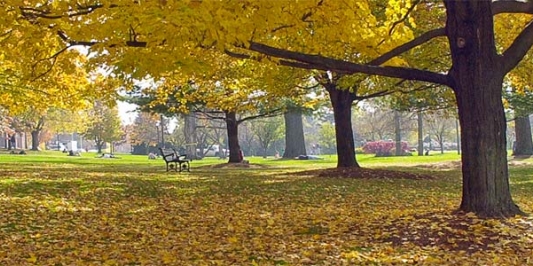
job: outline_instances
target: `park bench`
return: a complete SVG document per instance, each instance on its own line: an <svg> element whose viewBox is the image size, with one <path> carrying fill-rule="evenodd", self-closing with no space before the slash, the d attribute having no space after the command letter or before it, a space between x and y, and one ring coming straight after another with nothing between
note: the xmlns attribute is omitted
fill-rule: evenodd
<svg viewBox="0 0 533 266"><path fill-rule="evenodd" d="M166 164L166 168L167 172L168 172L170 168L180 172L187 170L186 171L190 172L190 163L189 159L186 159L186 155L181 155L177 153L174 149L167 149L159 148L159 149L164 160Z"/></svg>

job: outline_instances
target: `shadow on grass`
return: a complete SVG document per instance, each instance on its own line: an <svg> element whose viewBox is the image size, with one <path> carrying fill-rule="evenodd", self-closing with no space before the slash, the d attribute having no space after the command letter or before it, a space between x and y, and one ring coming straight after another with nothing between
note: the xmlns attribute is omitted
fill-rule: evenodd
<svg viewBox="0 0 533 266"><path fill-rule="evenodd" d="M0 194L10 197L36 197L49 196L60 198L105 197L119 200L131 197L160 198L173 198L178 199L184 196L193 196L199 198L207 198L225 195L234 195L236 199L242 196L248 198L265 193L287 200L292 199L296 200L300 197L312 194L319 198L323 196L328 197L334 194L338 196L348 195L362 191L375 191L379 194L384 186L400 189L412 189L429 190L442 187L449 187L452 182L444 182L436 180L364 180L323 178L314 176L295 176L277 169L212 169L206 168L194 169L189 173L166 172L162 167L144 166L139 169L114 165L98 167L85 167L74 171L69 168L52 168L36 173L28 174L27 169L23 171L11 171L9 175L0 174Z"/></svg>

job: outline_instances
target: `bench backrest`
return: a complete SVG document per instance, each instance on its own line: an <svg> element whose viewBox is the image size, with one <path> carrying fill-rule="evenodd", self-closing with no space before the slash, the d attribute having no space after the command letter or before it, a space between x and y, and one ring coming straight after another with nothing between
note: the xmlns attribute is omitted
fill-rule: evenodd
<svg viewBox="0 0 533 266"><path fill-rule="evenodd" d="M178 157L178 156L173 149L167 149L159 148L161 155L165 161L169 161L173 160L173 159Z"/></svg>

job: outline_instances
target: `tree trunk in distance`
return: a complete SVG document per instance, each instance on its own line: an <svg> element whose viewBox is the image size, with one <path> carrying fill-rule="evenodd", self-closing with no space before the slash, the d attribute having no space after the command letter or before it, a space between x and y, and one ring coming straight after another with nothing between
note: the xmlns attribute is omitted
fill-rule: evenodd
<svg viewBox="0 0 533 266"><path fill-rule="evenodd" d="M462 165L463 181L462 200L459 210L466 212L472 212L482 217L509 217L522 213L512 200L509 185L506 144L506 122L502 100L502 85L505 74L502 68L500 57L496 52L491 1L463 1L445 0L447 13L446 32L450 47L453 67L449 70L449 75L457 102L461 128L462 150Z"/></svg>
<svg viewBox="0 0 533 266"><path fill-rule="evenodd" d="M395 154L396 156L400 156L403 154L401 142L401 137L400 114L398 110L394 110L394 114L395 134Z"/></svg>
<svg viewBox="0 0 533 266"><path fill-rule="evenodd" d="M16 133L12 134L14 135L8 136L8 150L12 150L16 149Z"/></svg>
<svg viewBox="0 0 533 266"><path fill-rule="evenodd" d="M456 129L456 136L457 150L457 154L461 155L461 142L460 135L459 120L457 119L455 119Z"/></svg>
<svg viewBox="0 0 533 266"><path fill-rule="evenodd" d="M528 116L521 117L517 117L515 120L515 128L516 142L513 148L513 156L533 155L533 143L531 129L531 124Z"/></svg>
<svg viewBox="0 0 533 266"><path fill-rule="evenodd" d="M98 139L95 139L95 143L97 148L97 153L100 154L102 153L102 148L104 144L104 142Z"/></svg>
<svg viewBox="0 0 533 266"><path fill-rule="evenodd" d="M424 152L423 132L423 112L421 111L417 111L417 116L418 134L418 147L417 152L418 150L418 156L423 156Z"/></svg>
<svg viewBox="0 0 533 266"><path fill-rule="evenodd" d="M189 113L189 114L184 115L184 125L183 132L185 139L185 147L187 158L191 160L196 159L197 159L197 154L196 147L197 149L196 127L196 118L194 114Z"/></svg>
<svg viewBox="0 0 533 266"><path fill-rule="evenodd" d="M228 138L229 154L229 163L239 163L243 160L240 155L241 152L238 137L238 124L236 118L236 112L225 112L226 116L226 122Z"/></svg>
<svg viewBox="0 0 533 266"><path fill-rule="evenodd" d="M285 130L285 150L283 154L283 158L294 158L300 155L306 155L305 139L303 129L303 124L302 119L303 115L301 109L294 108L289 110L284 114Z"/></svg>
<svg viewBox="0 0 533 266"><path fill-rule="evenodd" d="M355 148L351 118L351 110L354 97L350 91L346 90L338 90L334 84L329 84L325 87L329 94L331 103L333 108L335 125L336 144L338 159L337 168L346 167L360 167L356 160L355 153Z"/></svg>
<svg viewBox="0 0 533 266"><path fill-rule="evenodd" d="M36 151L38 151L39 144L40 142L39 138L40 130L35 130L31 132L32 143L31 150Z"/></svg>

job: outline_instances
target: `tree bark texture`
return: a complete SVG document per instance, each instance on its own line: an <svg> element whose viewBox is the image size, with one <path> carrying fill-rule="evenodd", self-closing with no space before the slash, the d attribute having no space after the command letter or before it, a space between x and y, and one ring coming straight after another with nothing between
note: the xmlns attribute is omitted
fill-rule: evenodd
<svg viewBox="0 0 533 266"><path fill-rule="evenodd" d="M508 217L520 213L519 209L514 203L510 194L505 135L506 129L506 123L501 95L503 79L505 74L501 66L494 41L493 20L491 9L491 1L458 1L446 0L447 20L446 24L447 34L451 50L453 67L450 69L449 76L457 101L461 128L463 185L461 211L473 212L482 217Z"/></svg>
<svg viewBox="0 0 533 266"><path fill-rule="evenodd" d="M516 142L513 146L513 155L516 156L533 155L533 144L531 128L531 124L528 116L524 116L522 117L517 117L515 120L515 128Z"/></svg>
<svg viewBox="0 0 533 266"><path fill-rule="evenodd" d="M303 129L302 115L302 111L298 109L290 109L284 114L285 128L285 150L283 154L283 158L292 158L296 157L300 155L306 155L305 139Z"/></svg>
<svg viewBox="0 0 533 266"><path fill-rule="evenodd" d="M348 90L338 90L334 84L326 84L326 90L328 91L333 109L335 126L336 141L337 153L338 157L337 168L344 167L360 167L356 160L355 153L355 148L351 118L351 110L354 99L354 95Z"/></svg>
<svg viewBox="0 0 533 266"><path fill-rule="evenodd" d="M235 112L225 112L228 138L229 154L229 163L238 163L242 162L241 151L238 138L238 125Z"/></svg>

